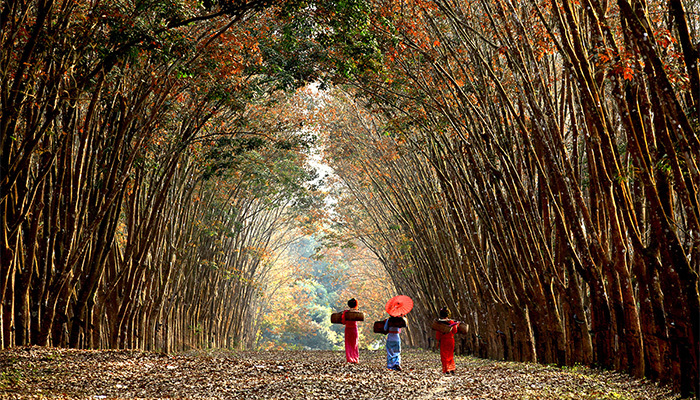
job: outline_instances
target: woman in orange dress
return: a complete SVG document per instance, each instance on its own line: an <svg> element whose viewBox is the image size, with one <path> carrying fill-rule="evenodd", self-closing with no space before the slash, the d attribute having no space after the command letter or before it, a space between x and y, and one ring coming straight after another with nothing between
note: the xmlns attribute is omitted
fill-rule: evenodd
<svg viewBox="0 0 700 400"><path fill-rule="evenodd" d="M345 326L345 343L346 361L355 364L359 363L359 355L358 330L356 321L349 321L345 320L345 310L342 314L341 321ZM349 309L348 311L353 311L357 310L358 304L356 299L352 298L347 302Z"/></svg>
<svg viewBox="0 0 700 400"><path fill-rule="evenodd" d="M442 367L442 372L445 374L454 374L456 369L454 357L454 350L455 346L454 335L457 331L458 322L448 319L449 315L449 310L444 306L439 312L439 322L443 323L451 327L450 332L444 333L436 330L436 339L439 344Z"/></svg>

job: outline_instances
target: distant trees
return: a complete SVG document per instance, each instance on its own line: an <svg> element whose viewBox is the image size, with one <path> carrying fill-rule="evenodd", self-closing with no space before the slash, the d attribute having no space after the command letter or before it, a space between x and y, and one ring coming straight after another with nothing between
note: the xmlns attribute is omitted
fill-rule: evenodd
<svg viewBox="0 0 700 400"><path fill-rule="evenodd" d="M354 96L363 96L366 101L336 105L356 117L342 124L328 122L330 159L343 181L349 205L340 222L377 252L398 286L418 299L415 313L428 320L443 303L469 323L472 334L464 348L487 357L572 365L578 363L618 369L676 385L685 394L698 393L698 257L700 249L698 192L700 188L698 126L698 23L696 3L623 1L463 2L438 0L425 2L375 1L372 29L385 64L384 72L356 74Z"/></svg>
<svg viewBox="0 0 700 400"><path fill-rule="evenodd" d="M365 313L366 320L358 325L360 332L360 347L365 348L384 337L372 332L372 322L384 314L384 303L393 295L384 269L373 259L360 258L367 253L363 248L324 248L319 240L313 236L301 237L296 233L294 240L277 260L271 271L271 278L259 311L262 315L258 318L261 328L254 347L261 349L315 349L326 350L343 348L343 326L330 324L330 314L347 308L347 301L353 297L358 300L360 310Z"/></svg>
<svg viewBox="0 0 700 400"><path fill-rule="evenodd" d="M331 329L330 314L334 312L333 307L339 301L339 293L347 284L341 279L346 265L317 259L318 241L313 237L299 237L298 233L293 237L288 238L292 241L284 250L273 267L273 277L270 281L270 287L266 295L266 300L259 309L261 328L255 343L255 348L267 350L290 349L299 350L304 349L331 350L341 345L342 337L337 335L337 330Z"/></svg>

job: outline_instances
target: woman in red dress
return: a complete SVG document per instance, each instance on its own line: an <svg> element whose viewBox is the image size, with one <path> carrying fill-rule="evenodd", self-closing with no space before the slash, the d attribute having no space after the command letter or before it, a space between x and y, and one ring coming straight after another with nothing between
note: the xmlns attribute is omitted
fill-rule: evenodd
<svg viewBox="0 0 700 400"><path fill-rule="evenodd" d="M439 344L442 367L442 372L445 374L454 374L456 369L454 357L454 348L455 346L454 335L457 331L458 322L448 319L449 315L449 310L444 306L439 312L440 319L438 321L451 327L450 332L444 333L436 330L436 339Z"/></svg>
<svg viewBox="0 0 700 400"><path fill-rule="evenodd" d="M342 313L341 321L345 326L345 349L347 362L356 364L359 363L359 350L357 321L345 321L345 312ZM358 304L356 299L352 298L347 303L350 310L357 310Z"/></svg>

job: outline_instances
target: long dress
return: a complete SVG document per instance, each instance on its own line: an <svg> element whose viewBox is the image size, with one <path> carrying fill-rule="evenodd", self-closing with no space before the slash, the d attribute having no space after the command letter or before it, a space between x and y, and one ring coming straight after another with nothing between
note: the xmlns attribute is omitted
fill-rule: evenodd
<svg viewBox="0 0 700 400"><path fill-rule="evenodd" d="M385 323L384 330L388 332L387 334L386 345L385 344L387 355L387 368L394 370L400 370L401 356L400 357L401 347L401 342L400 338L401 328L388 326L388 318Z"/></svg>
<svg viewBox="0 0 700 400"><path fill-rule="evenodd" d="M454 350L455 346L454 335L457 331L457 324L451 320L445 320L449 325L454 324L448 333L441 333L440 331L436 331L436 339L440 344L440 354L442 366L442 372L447 373L456 369L454 357Z"/></svg>
<svg viewBox="0 0 700 400"><path fill-rule="evenodd" d="M350 363L359 363L359 355L358 330L356 321L345 321L345 311L342 314L341 320L345 327L344 334L345 332L345 345L346 361Z"/></svg>

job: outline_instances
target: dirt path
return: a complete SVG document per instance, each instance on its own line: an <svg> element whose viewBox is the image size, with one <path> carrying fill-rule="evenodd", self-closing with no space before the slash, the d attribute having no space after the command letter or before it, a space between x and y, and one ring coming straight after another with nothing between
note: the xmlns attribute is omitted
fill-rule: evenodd
<svg viewBox="0 0 700 400"><path fill-rule="evenodd" d="M343 352L315 351L293 352L225 352L170 355L129 351L85 351L31 347L0 351L0 399L150 399L161 398L208 399L468 399L679 399L670 392L651 383L634 380L624 375L581 368L565 369L529 364L491 361L457 356L457 375L442 376L438 354L427 351L415 350L403 351L403 372L388 371L385 367L384 351L362 351L360 365L345 364Z"/></svg>
<svg viewBox="0 0 700 400"><path fill-rule="evenodd" d="M419 397L421 399L427 400L445 398L450 398L452 397L447 397L447 393L454 387L455 376L443 376L435 382L432 388L431 387L427 393Z"/></svg>

